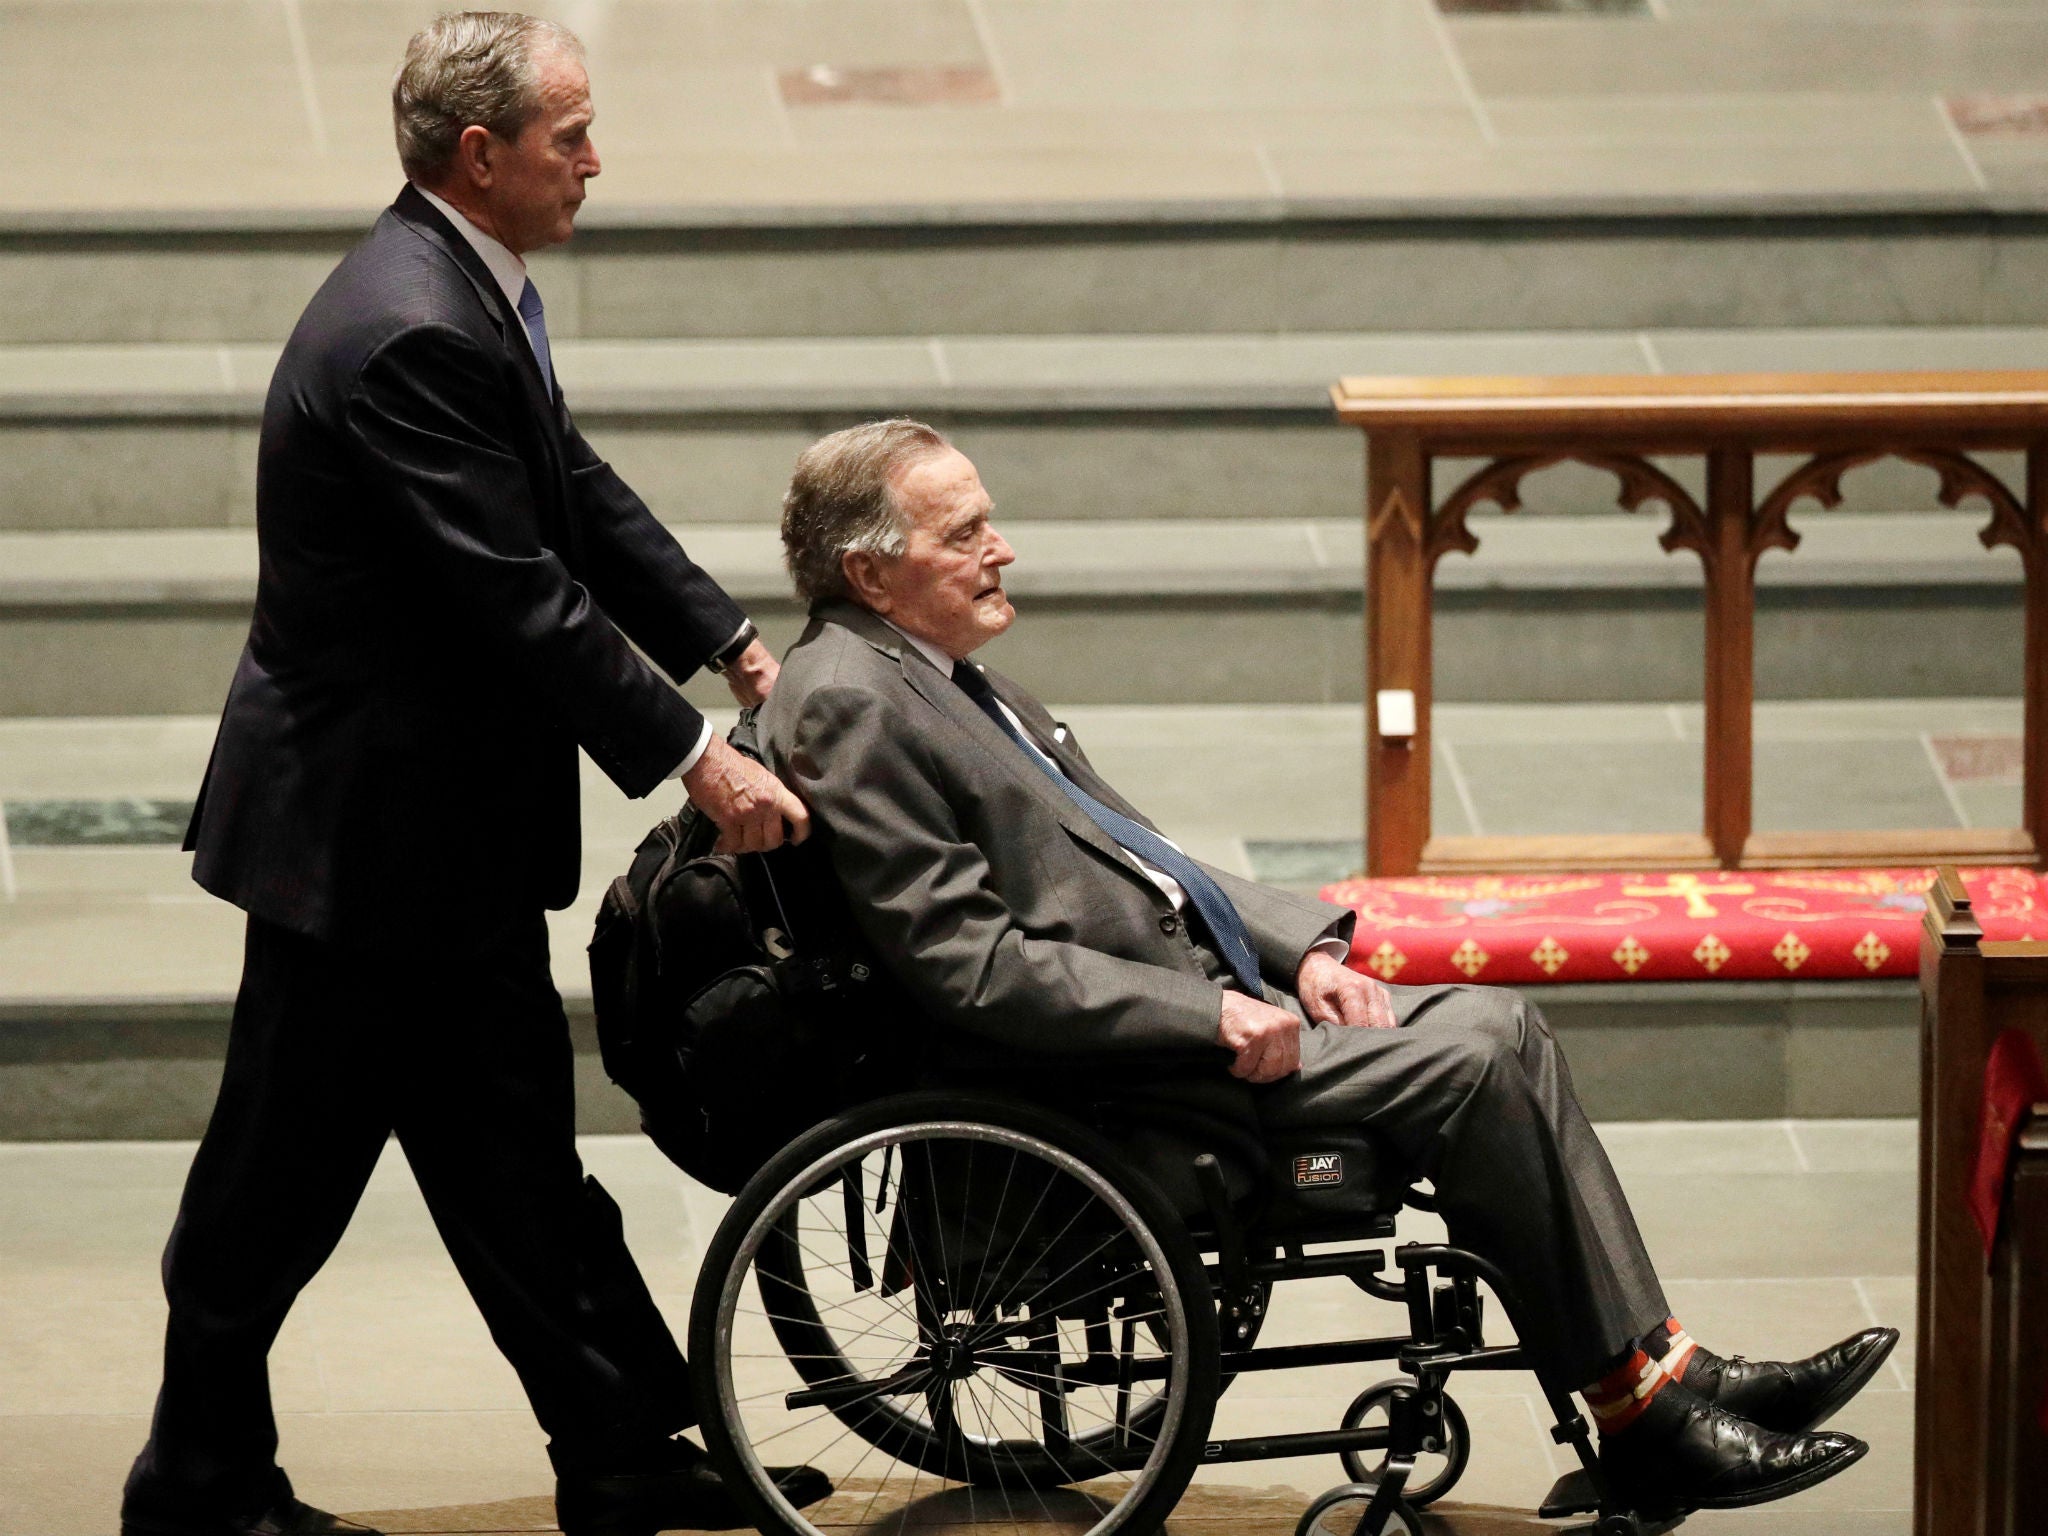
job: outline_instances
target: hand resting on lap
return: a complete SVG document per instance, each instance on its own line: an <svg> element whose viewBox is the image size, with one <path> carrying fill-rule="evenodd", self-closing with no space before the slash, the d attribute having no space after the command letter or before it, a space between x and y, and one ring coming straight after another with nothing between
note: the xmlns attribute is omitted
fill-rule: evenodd
<svg viewBox="0 0 2048 1536"><path fill-rule="evenodd" d="M1293 1013L1237 991L1225 990L1222 994L1221 1018L1218 1033L1219 1043L1236 1054L1230 1070L1234 1076L1256 1084L1271 1083L1297 1071L1300 1065L1299 1021Z"/></svg>
<svg viewBox="0 0 2048 1536"><path fill-rule="evenodd" d="M1322 1024L1392 1029L1396 1023L1391 996L1384 983L1350 970L1329 954L1320 950L1307 954L1299 968L1295 991L1309 1019Z"/></svg>

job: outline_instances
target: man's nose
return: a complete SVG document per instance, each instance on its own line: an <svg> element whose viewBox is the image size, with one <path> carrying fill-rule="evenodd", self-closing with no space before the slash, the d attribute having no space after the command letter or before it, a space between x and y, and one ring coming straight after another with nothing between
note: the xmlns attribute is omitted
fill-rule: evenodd
<svg viewBox="0 0 2048 1536"><path fill-rule="evenodd" d="M586 179L601 174L601 162L594 141L586 141L583 174Z"/></svg>
<svg viewBox="0 0 2048 1536"><path fill-rule="evenodd" d="M1016 557L1014 552L1000 533L991 528L989 546L986 553L986 563L992 566L1001 567L1013 563Z"/></svg>

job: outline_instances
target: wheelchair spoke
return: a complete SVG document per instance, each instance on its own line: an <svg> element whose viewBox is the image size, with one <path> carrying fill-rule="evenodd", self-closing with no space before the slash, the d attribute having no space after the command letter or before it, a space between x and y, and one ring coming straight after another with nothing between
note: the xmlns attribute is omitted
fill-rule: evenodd
<svg viewBox="0 0 2048 1536"><path fill-rule="evenodd" d="M819 1263L829 1270L851 1280L851 1271L820 1254L799 1235L791 1239L804 1255L818 1259ZM844 1301L831 1304L835 1309L867 1304L871 1300L894 1306L900 1310L902 1304L891 1297L882 1296L877 1292L857 1293ZM793 1208L792 1219L796 1215Z"/></svg>
<svg viewBox="0 0 2048 1536"><path fill-rule="evenodd" d="M782 1360L858 1360L900 1363L902 1355L856 1355L839 1349L829 1352L774 1351L733 1351L731 1357L735 1359Z"/></svg>
<svg viewBox="0 0 2048 1536"><path fill-rule="evenodd" d="M1089 1408L1086 1404L1069 1397L1069 1412L1078 1411L1100 1426L1113 1428L1115 1424L1113 1417L1098 1410ZM1156 1443L1155 1438L1133 1429L1128 1432L1132 1438L1145 1440L1149 1443ZM1054 1382L1056 1378L1040 1374L1038 1379L1048 1382ZM1036 1373L1019 1372L1020 1375L1031 1375ZM1031 1388L1034 1392L1044 1390L1039 1388ZM1083 1450L1083 1454L1090 1454Z"/></svg>
<svg viewBox="0 0 2048 1536"><path fill-rule="evenodd" d="M970 1400L987 1433L988 1438L998 1449L998 1454L1007 1456L1014 1473L1022 1474L1023 1464L1014 1449L1010 1449L1010 1439L999 1432L998 1427L978 1399L969 1394ZM1042 1492L1020 1475L1019 1480L1025 1481L1048 1524L1054 1523L1052 1512ZM1005 1514L1012 1512L1007 1488L1003 1488Z"/></svg>
<svg viewBox="0 0 2048 1536"><path fill-rule="evenodd" d="M1017 1162L1017 1154L1013 1149L1008 1158L1002 1186L999 1191L995 1210L990 1219L990 1231L1000 1233L1002 1218L1014 1179ZM982 1272L968 1299L970 1314L978 1315L983 1302L986 1298L986 1286L984 1282L989 1273L985 1254Z"/></svg>
<svg viewBox="0 0 2048 1536"><path fill-rule="evenodd" d="M810 1326L814 1320L790 1314L747 1310L738 1313L739 1316ZM879 1323L846 1336L846 1343L858 1343L872 1338L883 1325ZM829 1359L847 1352L836 1347L829 1351L799 1353L802 1358ZM915 1348L918 1340L894 1340L897 1355L905 1348ZM869 1353L858 1358L875 1359L886 1357ZM789 1352L785 1351L780 1358L790 1358ZM768 1354L765 1358L778 1358Z"/></svg>
<svg viewBox="0 0 2048 1536"><path fill-rule="evenodd" d="M885 1473L884 1477L877 1479L877 1484L863 1512L857 1528L865 1530L875 1502L879 1497L887 1479ZM850 1482L867 1462L880 1448L871 1442L853 1464L845 1476L845 1480ZM845 1433L853 1433L850 1427Z"/></svg>
<svg viewBox="0 0 2048 1536"><path fill-rule="evenodd" d="M816 1321L822 1321L823 1312L844 1308L824 1308L818 1309L821 1316L816 1319L803 1317L795 1314L748 1308L739 1310L739 1315L762 1318L767 1320L810 1325ZM884 1328L902 1319L899 1313L876 1321L846 1336L846 1343L856 1343L871 1338Z"/></svg>
<svg viewBox="0 0 2048 1536"><path fill-rule="evenodd" d="M1116 1245L1119 1235L1112 1233L1087 1253L1072 1261L1064 1271L1043 1283L1037 1292L1017 1304L1021 1307L1034 1305L1038 1296L1055 1293L1059 1284L1101 1253ZM1098 1282L1096 1286L1071 1298L1060 1298L1070 1304L1098 1293L1105 1288L1123 1283L1128 1279L1145 1272L1141 1269L1130 1272L1129 1276L1119 1276L1103 1282Z"/></svg>
<svg viewBox="0 0 2048 1536"><path fill-rule="evenodd" d="M1084 1204L1077 1207L1058 1231L1048 1239L1038 1239L1039 1247L1046 1252L1051 1252L1086 1211L1088 1207ZM1004 1260L1004 1269L1007 1269L1010 1259L1014 1257L1018 1246L1026 1232L1030 1230L1028 1225L1021 1228ZM1039 1204L1043 1204L1043 1191ZM997 1273L999 1279L1002 1272L1000 1269ZM1026 1303L1015 1303L1020 1306Z"/></svg>
<svg viewBox="0 0 2048 1536"><path fill-rule="evenodd" d="M977 1313L989 1287L996 1285L1009 1267L1025 1234L1029 1233L1054 1186L1052 1180L1042 1180L1031 1210L1017 1228L1001 1261L991 1271L984 1260L983 1274L986 1283L977 1285L973 1308ZM999 1201L998 1215L1014 1177L1019 1155L1012 1149L1002 1197ZM1000 1231L996 1221L991 1221L991 1231Z"/></svg>

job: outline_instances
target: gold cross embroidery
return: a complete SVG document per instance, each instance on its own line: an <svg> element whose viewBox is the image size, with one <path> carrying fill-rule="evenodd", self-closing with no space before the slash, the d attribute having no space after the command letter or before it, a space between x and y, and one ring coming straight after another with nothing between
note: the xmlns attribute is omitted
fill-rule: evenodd
<svg viewBox="0 0 2048 1536"><path fill-rule="evenodd" d="M1756 888L1753 884L1733 881L1706 886L1696 874L1675 873L1667 876L1667 885L1657 887L1634 885L1622 887L1622 894L1634 896L1683 898L1687 904L1686 915L1691 918L1712 918L1720 915L1719 910L1706 899L1708 895L1733 895L1754 893Z"/></svg>

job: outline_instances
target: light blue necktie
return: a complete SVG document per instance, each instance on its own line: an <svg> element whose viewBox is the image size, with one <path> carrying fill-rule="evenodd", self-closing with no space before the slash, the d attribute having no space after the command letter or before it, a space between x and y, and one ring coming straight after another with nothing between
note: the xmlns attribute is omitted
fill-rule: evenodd
<svg viewBox="0 0 2048 1536"><path fill-rule="evenodd" d="M554 390L550 350L545 326L544 307L537 289L529 277L522 291L517 306L542 374L549 398L553 398Z"/></svg>
<svg viewBox="0 0 2048 1536"><path fill-rule="evenodd" d="M1174 879L1201 917L1239 985L1252 997L1263 997L1256 953L1241 916L1227 895L1202 868L1163 837L1089 795L1018 731L1002 708L988 682L970 662L957 661L953 669L953 680L1105 834L1128 852Z"/></svg>

